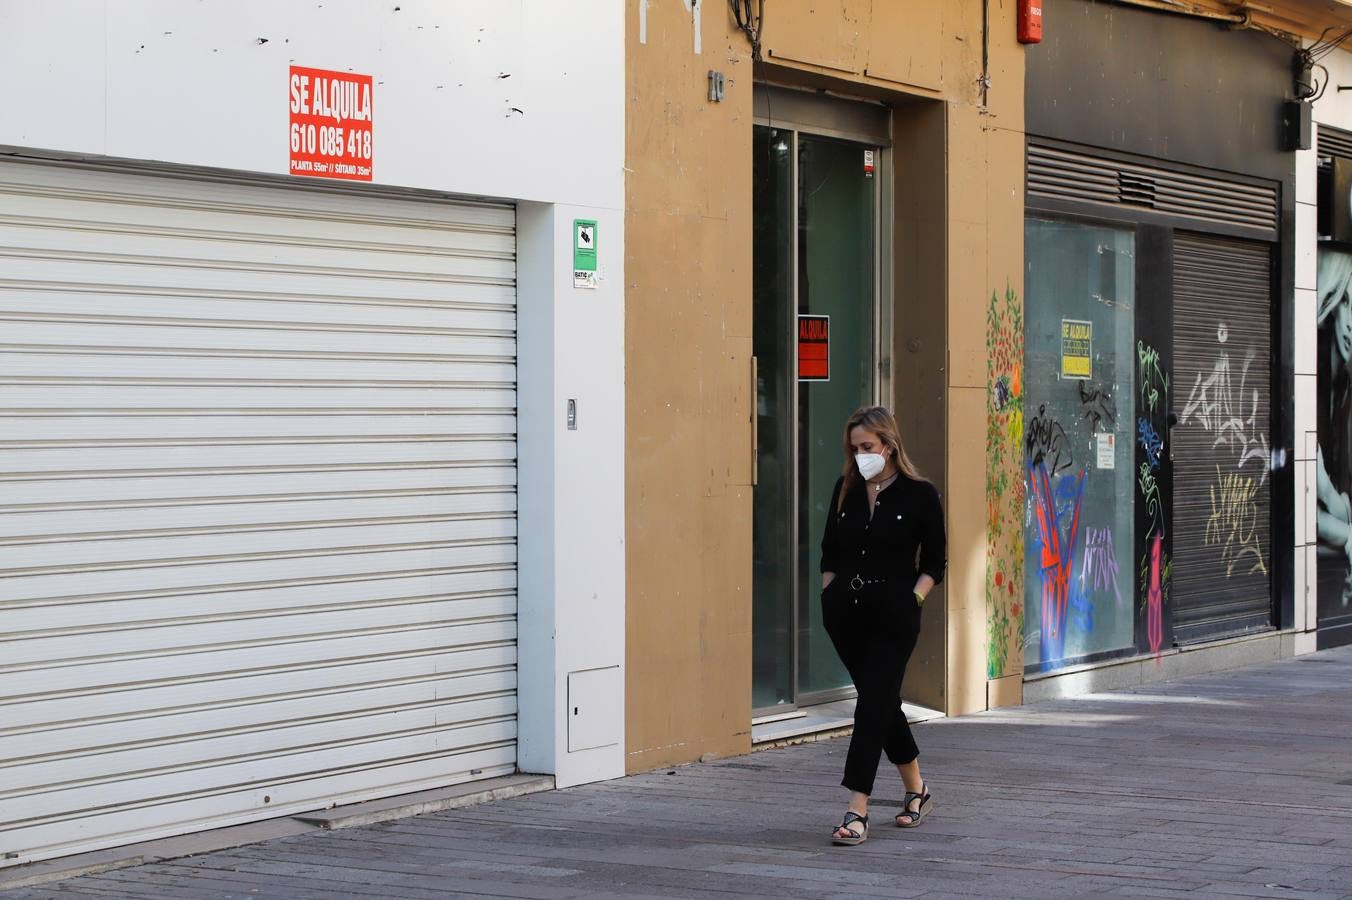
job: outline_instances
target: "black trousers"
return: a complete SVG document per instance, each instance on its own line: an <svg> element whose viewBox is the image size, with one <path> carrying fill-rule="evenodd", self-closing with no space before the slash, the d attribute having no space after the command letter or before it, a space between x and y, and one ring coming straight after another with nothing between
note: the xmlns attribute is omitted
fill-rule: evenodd
<svg viewBox="0 0 1352 900"><path fill-rule="evenodd" d="M853 729L842 784L849 789L871 796L882 752L894 764L905 764L917 759L919 751L901 707L900 690L906 666L917 642L920 624L920 610L913 595L888 585L868 586L856 593L839 574L822 594L823 620L828 633L858 692Z"/></svg>

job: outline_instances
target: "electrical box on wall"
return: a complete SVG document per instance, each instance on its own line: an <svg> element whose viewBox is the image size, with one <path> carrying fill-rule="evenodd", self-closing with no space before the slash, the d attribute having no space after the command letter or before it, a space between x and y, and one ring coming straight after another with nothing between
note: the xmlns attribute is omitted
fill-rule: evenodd
<svg viewBox="0 0 1352 900"><path fill-rule="evenodd" d="M567 676L568 708L567 713L567 734L568 752L572 752L616 745L620 742L622 698L621 669L617 666L570 672Z"/></svg>
<svg viewBox="0 0 1352 900"><path fill-rule="evenodd" d="M1019 43L1026 44L1041 43L1043 34L1043 13L1042 8L1043 0L1017 0L1017 39Z"/></svg>
<svg viewBox="0 0 1352 900"><path fill-rule="evenodd" d="M1283 126L1285 141L1285 149L1289 151L1307 150L1311 148L1313 127L1312 116L1312 103L1302 99L1283 102Z"/></svg>

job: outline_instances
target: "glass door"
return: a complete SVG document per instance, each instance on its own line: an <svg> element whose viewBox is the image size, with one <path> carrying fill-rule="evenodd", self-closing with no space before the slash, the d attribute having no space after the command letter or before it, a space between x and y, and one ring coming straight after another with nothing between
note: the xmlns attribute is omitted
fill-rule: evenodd
<svg viewBox="0 0 1352 900"><path fill-rule="evenodd" d="M757 481L753 498L753 707L759 715L846 695L851 685L822 625L819 601L819 546L833 486L843 466L842 426L851 411L877 398L879 192L877 170L881 154L877 145L768 125L754 127L753 350L757 359Z"/></svg>
<svg viewBox="0 0 1352 900"><path fill-rule="evenodd" d="M795 705L796 700L795 645L795 601L797 568L792 553L796 532L795 364L793 235L795 219L794 134L790 131L758 126L754 129L753 266L753 353L756 359L756 388L757 464L753 503L753 710Z"/></svg>

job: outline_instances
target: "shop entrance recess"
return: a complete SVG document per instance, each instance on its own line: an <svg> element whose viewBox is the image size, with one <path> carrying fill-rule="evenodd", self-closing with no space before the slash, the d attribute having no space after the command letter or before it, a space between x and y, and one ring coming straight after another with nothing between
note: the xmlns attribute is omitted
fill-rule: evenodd
<svg viewBox="0 0 1352 900"><path fill-rule="evenodd" d="M754 140L753 344L756 361L756 483L754 491L753 709L761 717L851 695L851 684L821 623L819 548L833 486L843 467L843 421L858 407L892 395L886 376L891 324L881 316L888 228L888 113L885 108L842 101L826 102L795 91L758 90Z"/></svg>

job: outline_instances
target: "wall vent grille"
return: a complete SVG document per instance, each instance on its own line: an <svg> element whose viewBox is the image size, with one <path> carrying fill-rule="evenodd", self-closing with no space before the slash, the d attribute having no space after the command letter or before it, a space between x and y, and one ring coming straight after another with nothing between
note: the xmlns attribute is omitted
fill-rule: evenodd
<svg viewBox="0 0 1352 900"><path fill-rule="evenodd" d="M1352 132L1320 124L1318 128L1317 154L1321 156L1347 158L1352 159Z"/></svg>
<svg viewBox="0 0 1352 900"><path fill-rule="evenodd" d="M1279 200L1276 186L1246 183L1217 174L1186 173L1152 165L1107 158L1029 140L1027 156L1027 188L1029 196L1098 204L1114 207L1143 208L1197 222L1250 230L1268 237L1275 236L1279 221Z"/></svg>
<svg viewBox="0 0 1352 900"><path fill-rule="evenodd" d="M1120 202L1127 205L1134 205L1152 208L1156 207L1156 185L1153 179L1125 172L1118 172Z"/></svg>

